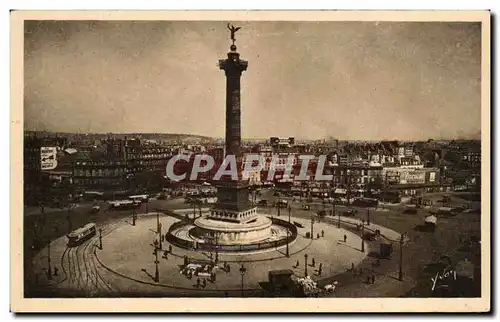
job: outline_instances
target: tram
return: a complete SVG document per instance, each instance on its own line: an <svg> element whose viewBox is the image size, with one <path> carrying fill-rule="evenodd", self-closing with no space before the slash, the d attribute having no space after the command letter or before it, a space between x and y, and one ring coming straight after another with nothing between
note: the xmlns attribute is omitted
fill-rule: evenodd
<svg viewBox="0 0 500 322"><path fill-rule="evenodd" d="M77 246L79 245L86 240L96 235L96 227L95 223L89 223L84 226L77 229L71 232L67 235L68 241L68 246L71 247Z"/></svg>

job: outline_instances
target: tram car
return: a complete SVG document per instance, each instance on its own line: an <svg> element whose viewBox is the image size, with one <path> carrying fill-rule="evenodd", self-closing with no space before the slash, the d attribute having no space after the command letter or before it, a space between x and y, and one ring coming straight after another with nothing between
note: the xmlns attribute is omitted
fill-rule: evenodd
<svg viewBox="0 0 500 322"><path fill-rule="evenodd" d="M93 223L89 223L84 226L77 229L71 232L67 235L68 241L68 246L71 247L78 246L78 245L96 235L96 225Z"/></svg>

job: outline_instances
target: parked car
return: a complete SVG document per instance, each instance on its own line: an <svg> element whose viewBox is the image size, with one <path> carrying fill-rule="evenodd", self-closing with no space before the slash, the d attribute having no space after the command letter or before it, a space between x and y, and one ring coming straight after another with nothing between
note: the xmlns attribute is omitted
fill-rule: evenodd
<svg viewBox="0 0 500 322"><path fill-rule="evenodd" d="M300 223L295 221L293 223L296 227L303 228L305 227Z"/></svg>
<svg viewBox="0 0 500 322"><path fill-rule="evenodd" d="M93 206L90 211L90 213L95 214L99 212L100 211L100 207L98 206Z"/></svg>
<svg viewBox="0 0 500 322"><path fill-rule="evenodd" d="M263 207L267 207L268 202L266 201L268 200L266 200L262 199L264 200L259 200L257 204L259 206Z"/></svg>
<svg viewBox="0 0 500 322"><path fill-rule="evenodd" d="M326 217L328 214L328 212L324 210L322 210L317 213L319 217Z"/></svg>
<svg viewBox="0 0 500 322"><path fill-rule="evenodd" d="M355 209L351 209L346 211L345 211L341 214L344 216L355 216L356 212L357 213L359 212Z"/></svg>

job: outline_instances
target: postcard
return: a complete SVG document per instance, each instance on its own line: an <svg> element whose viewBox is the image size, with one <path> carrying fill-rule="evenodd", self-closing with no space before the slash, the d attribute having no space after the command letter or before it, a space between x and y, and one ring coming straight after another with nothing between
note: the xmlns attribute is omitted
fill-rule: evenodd
<svg viewBox="0 0 500 322"><path fill-rule="evenodd" d="M491 309L490 132L490 12L482 11L12 11L11 16L11 193L11 311L21 312L487 312Z"/></svg>

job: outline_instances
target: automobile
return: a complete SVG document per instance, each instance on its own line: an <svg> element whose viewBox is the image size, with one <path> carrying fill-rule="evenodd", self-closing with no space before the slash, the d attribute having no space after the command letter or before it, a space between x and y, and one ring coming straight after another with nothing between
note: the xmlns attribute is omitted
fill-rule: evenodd
<svg viewBox="0 0 500 322"><path fill-rule="evenodd" d="M322 210L317 213L318 215L318 216L322 217L326 217L328 213L326 212L328 211Z"/></svg>
<svg viewBox="0 0 500 322"><path fill-rule="evenodd" d="M98 206L93 206L90 211L90 213L95 214L99 212L100 211L100 207Z"/></svg>
<svg viewBox="0 0 500 322"><path fill-rule="evenodd" d="M355 216L355 215L358 211L355 209L352 209L345 211L341 214L344 216Z"/></svg>
<svg viewBox="0 0 500 322"><path fill-rule="evenodd" d="M276 207L285 208L288 206L288 201L286 200L280 200L276 202Z"/></svg>
<svg viewBox="0 0 500 322"><path fill-rule="evenodd" d="M374 241L378 239L380 237L375 233L369 232L365 232L363 238L365 240L370 241Z"/></svg>
<svg viewBox="0 0 500 322"><path fill-rule="evenodd" d="M310 205L302 205L302 209L305 210L310 210Z"/></svg>
<svg viewBox="0 0 500 322"><path fill-rule="evenodd" d="M419 211L415 208L408 208L404 210L403 213L404 214L417 214L418 212Z"/></svg>
<svg viewBox="0 0 500 322"><path fill-rule="evenodd" d="M263 207L267 206L267 200L259 200L257 204L258 206L262 206Z"/></svg>
<svg viewBox="0 0 500 322"><path fill-rule="evenodd" d="M303 228L305 227L300 223L295 221L293 223L296 227Z"/></svg>

